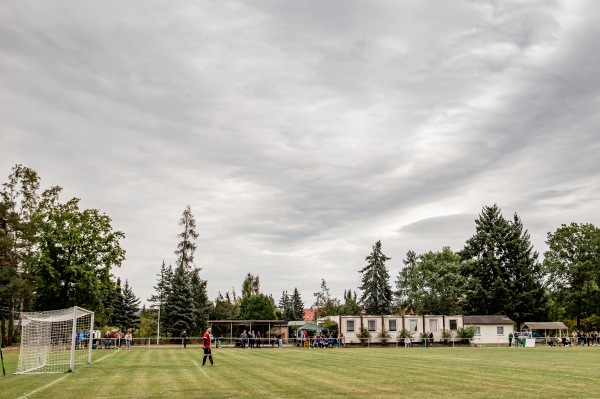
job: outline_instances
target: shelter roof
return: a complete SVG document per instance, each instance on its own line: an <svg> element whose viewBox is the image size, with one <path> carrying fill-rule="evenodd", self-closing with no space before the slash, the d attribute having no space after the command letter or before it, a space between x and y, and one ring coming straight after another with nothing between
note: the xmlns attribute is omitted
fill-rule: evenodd
<svg viewBox="0 0 600 399"><path fill-rule="evenodd" d="M252 324L274 324L287 325L287 321L281 320L246 320L233 319L229 320L208 320L208 323L217 323L215 324L222 323L226 323L236 325L247 325L251 323Z"/></svg>
<svg viewBox="0 0 600 399"><path fill-rule="evenodd" d="M320 331L327 330L327 328L316 325L318 324L311 323L310 324L306 324L298 329L298 331Z"/></svg>
<svg viewBox="0 0 600 399"><path fill-rule="evenodd" d="M506 316L502 315L479 315L475 316L463 316L463 320L465 325L513 325L516 323Z"/></svg>
<svg viewBox="0 0 600 399"><path fill-rule="evenodd" d="M527 322L523 324L523 328L528 328L532 330L551 330L555 329L562 330L566 330L568 329L566 325L562 322Z"/></svg>

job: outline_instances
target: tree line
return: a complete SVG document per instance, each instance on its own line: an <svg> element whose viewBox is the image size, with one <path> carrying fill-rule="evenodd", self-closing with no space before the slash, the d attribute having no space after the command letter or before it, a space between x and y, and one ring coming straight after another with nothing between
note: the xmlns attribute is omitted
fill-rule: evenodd
<svg viewBox="0 0 600 399"><path fill-rule="evenodd" d="M376 315L413 313L422 314L508 315L518 326L527 321L561 320L577 330L600 331L600 231L592 224L563 224L554 232L548 233L546 241L548 248L541 263L530 241L530 236L516 212L510 220L503 217L499 205L483 206L483 210L475 221L475 234L466 240L465 247L456 253L446 246L441 251L418 254L409 250L395 281L395 291L391 287L385 262L391 259L383 254L379 240L373 247L373 251L366 259L367 265L362 270L361 301L366 313Z"/></svg>
<svg viewBox="0 0 600 399"><path fill-rule="evenodd" d="M125 257L125 252L120 245L125 233L112 229L110 217L95 209L80 209L78 197L61 202L60 194L63 188L56 186L40 191L40 178L34 170L17 164L12 170L0 193L0 333L3 345L8 346L16 341L18 329L18 313L24 311L41 311L78 306L95 311L95 319L99 325L110 325L126 328L134 326L137 322L137 309L140 302L133 293L128 281L123 284L111 274L111 270L120 266Z"/></svg>
<svg viewBox="0 0 600 399"><path fill-rule="evenodd" d="M97 325L137 329L140 335L179 336L184 329L191 335L202 333L209 319L303 320L304 304L297 288L283 291L278 303L272 297L261 292L259 277L248 273L243 282L240 297L235 291L219 293L213 302L207 296L207 285L194 261L197 237L196 223L190 208L186 207L179 222L181 228L174 267L163 262L148 309L142 308L128 281L123 283L110 272L125 260L125 252L119 244L126 234L112 229L110 217L95 209L80 209L78 197L61 202L59 185L40 191L40 178L34 170L17 164L2 187L0 206L0 330L3 346L14 342L18 328L14 317L21 311L44 310L78 306L95 311ZM408 251L392 288L387 267L390 258L383 254L381 241L375 243L361 270L360 298L355 290L346 290L342 301L331 296L324 278L319 292L314 293L315 318L338 314L351 315L367 314L380 315L413 313L422 314L505 314L520 324L525 321L562 320L576 329L600 330L600 317L597 305L600 301L600 230L591 224L565 224L547 235L548 248L541 263L518 214L507 220L495 204L483 208L475 222L475 233L457 253L445 246L441 251L418 254Z"/></svg>

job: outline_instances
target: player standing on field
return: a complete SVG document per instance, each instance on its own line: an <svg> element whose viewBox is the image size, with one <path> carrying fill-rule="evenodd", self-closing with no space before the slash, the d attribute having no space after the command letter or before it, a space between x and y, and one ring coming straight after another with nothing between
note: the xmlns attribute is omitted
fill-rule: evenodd
<svg viewBox="0 0 600 399"><path fill-rule="evenodd" d="M211 329L212 328L208 327L203 337L203 343L204 355L202 365L203 368L205 364L208 356L211 366L215 365L212 357L210 345L211 341Z"/></svg>

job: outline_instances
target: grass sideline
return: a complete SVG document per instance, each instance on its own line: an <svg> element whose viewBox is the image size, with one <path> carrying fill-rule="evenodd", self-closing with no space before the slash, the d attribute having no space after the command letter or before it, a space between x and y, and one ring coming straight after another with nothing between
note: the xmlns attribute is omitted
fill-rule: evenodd
<svg viewBox="0 0 600 399"><path fill-rule="evenodd" d="M201 367L203 353L199 347L177 348L134 348L130 350L112 351L95 350L92 364L78 367L74 373L47 375L13 375L18 359L18 351L3 351L7 375L0 375L0 399L79 398L219 398L436 398L442 397L461 398L600 398L599 347L554 348L550 347L526 348L363 348L317 349L286 348L282 349L213 349L216 367Z"/></svg>

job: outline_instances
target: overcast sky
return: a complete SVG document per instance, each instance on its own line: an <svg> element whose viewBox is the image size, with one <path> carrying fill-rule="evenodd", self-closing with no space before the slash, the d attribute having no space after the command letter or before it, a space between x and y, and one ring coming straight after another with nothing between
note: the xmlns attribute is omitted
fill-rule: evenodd
<svg viewBox="0 0 600 399"><path fill-rule="evenodd" d="M210 299L235 288L238 295L246 273L259 276L262 291L278 300L284 290L299 289L306 306L311 306L324 278L333 296L341 298L345 289L357 289L366 258L380 239L393 286L409 249L419 253L450 247L457 252L475 232L475 221L484 206L498 204L507 218L519 214L536 250L543 255L547 233L571 222L600 224L600 1L397 0L253 1L171 1L5 0L0 5L0 176L4 182L16 163L37 170L43 187L63 186L62 200L79 197L81 208L96 208L112 217L112 227L125 233L126 260L116 272L144 302L153 292L162 261L174 265L181 214L189 204L199 231L195 261L208 285Z"/></svg>

